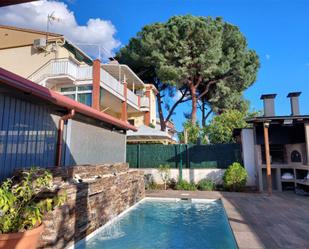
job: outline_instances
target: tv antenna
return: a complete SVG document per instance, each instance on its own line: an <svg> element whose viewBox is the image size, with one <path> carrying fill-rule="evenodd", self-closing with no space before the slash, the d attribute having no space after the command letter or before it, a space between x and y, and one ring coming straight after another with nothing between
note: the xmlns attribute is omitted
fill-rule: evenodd
<svg viewBox="0 0 309 249"><path fill-rule="evenodd" d="M46 43L48 40L49 28L53 21L61 22L60 21L61 19L56 17L54 14L55 12L54 10L53 12L47 15L47 24L46 39Z"/></svg>

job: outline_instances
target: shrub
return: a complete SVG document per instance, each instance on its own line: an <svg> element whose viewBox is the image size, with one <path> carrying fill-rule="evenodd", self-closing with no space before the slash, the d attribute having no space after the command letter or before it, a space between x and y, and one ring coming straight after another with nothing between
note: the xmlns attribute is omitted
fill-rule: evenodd
<svg viewBox="0 0 309 249"><path fill-rule="evenodd" d="M240 191L245 187L247 180L247 173L246 169L239 163L235 162L233 164L229 166L227 170L225 172L223 177L224 187L225 189L235 191Z"/></svg>
<svg viewBox="0 0 309 249"><path fill-rule="evenodd" d="M152 174L145 174L144 177L145 189L148 190L146 189L151 189L151 186L155 184L154 181Z"/></svg>
<svg viewBox="0 0 309 249"><path fill-rule="evenodd" d="M212 180L208 179L203 179L199 181L197 185L197 187L199 190L206 191L213 191L215 188L215 184Z"/></svg>
<svg viewBox="0 0 309 249"><path fill-rule="evenodd" d="M164 188L166 191L167 182L169 181L170 177L170 166L167 164L163 165L160 165L158 169L160 175L162 180L164 183Z"/></svg>
<svg viewBox="0 0 309 249"><path fill-rule="evenodd" d="M194 183L190 183L185 180L179 180L178 183L177 183L175 188L177 189L175 190L184 190L193 191L197 190L197 189Z"/></svg>
<svg viewBox="0 0 309 249"><path fill-rule="evenodd" d="M22 232L31 229L40 225L44 214L55 207L60 205L64 202L66 198L65 194L54 198L46 198L46 194L53 192L53 179L52 175L49 171L36 168L32 168L28 171L22 172L21 178L14 182L14 178L5 180L0 187L0 234L5 233L9 233Z"/></svg>
<svg viewBox="0 0 309 249"><path fill-rule="evenodd" d="M163 186L155 183L154 181L153 183L149 184L148 186L147 184L146 190L162 190L163 188Z"/></svg>

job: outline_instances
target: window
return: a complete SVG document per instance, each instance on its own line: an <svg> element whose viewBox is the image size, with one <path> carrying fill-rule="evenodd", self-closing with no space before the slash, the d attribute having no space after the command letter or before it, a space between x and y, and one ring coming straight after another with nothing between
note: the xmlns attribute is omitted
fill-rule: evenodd
<svg viewBox="0 0 309 249"><path fill-rule="evenodd" d="M92 105L92 85L83 85L79 86L74 86L64 87L60 88L60 91L63 95L68 97L79 102L87 105L90 106Z"/></svg>
<svg viewBox="0 0 309 249"><path fill-rule="evenodd" d="M76 91L76 87L74 86L72 87L63 87L59 90L62 92L75 92Z"/></svg>
<svg viewBox="0 0 309 249"><path fill-rule="evenodd" d="M78 93L77 97L77 101L79 102L87 105L90 106L92 105L92 93Z"/></svg>
<svg viewBox="0 0 309 249"><path fill-rule="evenodd" d="M92 86L90 85L84 85L82 86L78 86L78 91L83 91L92 90Z"/></svg>

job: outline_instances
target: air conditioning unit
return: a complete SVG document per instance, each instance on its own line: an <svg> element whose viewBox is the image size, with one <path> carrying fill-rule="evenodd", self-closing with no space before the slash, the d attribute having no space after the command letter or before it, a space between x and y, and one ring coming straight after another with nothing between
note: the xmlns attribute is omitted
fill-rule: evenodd
<svg viewBox="0 0 309 249"><path fill-rule="evenodd" d="M46 47L47 43L46 45L46 40L45 38L41 38L39 39L35 39L33 43L34 48L38 49L42 49Z"/></svg>

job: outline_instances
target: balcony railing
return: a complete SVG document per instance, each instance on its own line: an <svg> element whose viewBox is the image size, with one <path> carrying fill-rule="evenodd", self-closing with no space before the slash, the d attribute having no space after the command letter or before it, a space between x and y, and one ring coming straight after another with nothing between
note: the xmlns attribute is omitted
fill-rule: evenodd
<svg viewBox="0 0 309 249"><path fill-rule="evenodd" d="M149 108L149 98L145 96L141 97L141 108Z"/></svg>
<svg viewBox="0 0 309 249"><path fill-rule="evenodd" d="M124 91L123 84L122 84L107 72L101 68L100 75L100 79L104 86L103 87L110 91L112 93L116 95L116 96L120 96L122 98L124 95Z"/></svg>
<svg viewBox="0 0 309 249"><path fill-rule="evenodd" d="M127 99L128 103L132 105L133 106L138 109L138 97L134 92L129 89L127 89Z"/></svg>
<svg viewBox="0 0 309 249"><path fill-rule="evenodd" d="M61 76L69 78L71 81L86 80L91 80L93 76L92 75L92 66L79 65L73 61L69 59L53 59L48 62L31 75L30 75L29 79L35 82L40 83L49 78L54 77L61 77ZM108 72L101 68L100 75L101 86L108 91L119 98L124 100L124 87L122 83L121 83L108 73ZM138 96L134 92L127 88L127 97L128 103L135 108L138 109ZM149 101L147 97L141 97L141 107L149 108Z"/></svg>
<svg viewBox="0 0 309 249"><path fill-rule="evenodd" d="M35 72L31 75L30 74L29 79L35 82L39 83L43 80L49 77L68 76L73 79L76 80L78 77L79 68L77 64L74 62L68 59L54 59L56 60L51 60L45 64Z"/></svg>
<svg viewBox="0 0 309 249"><path fill-rule="evenodd" d="M85 80L92 79L92 67L90 66L79 66L78 71L78 77L76 77L80 80Z"/></svg>

